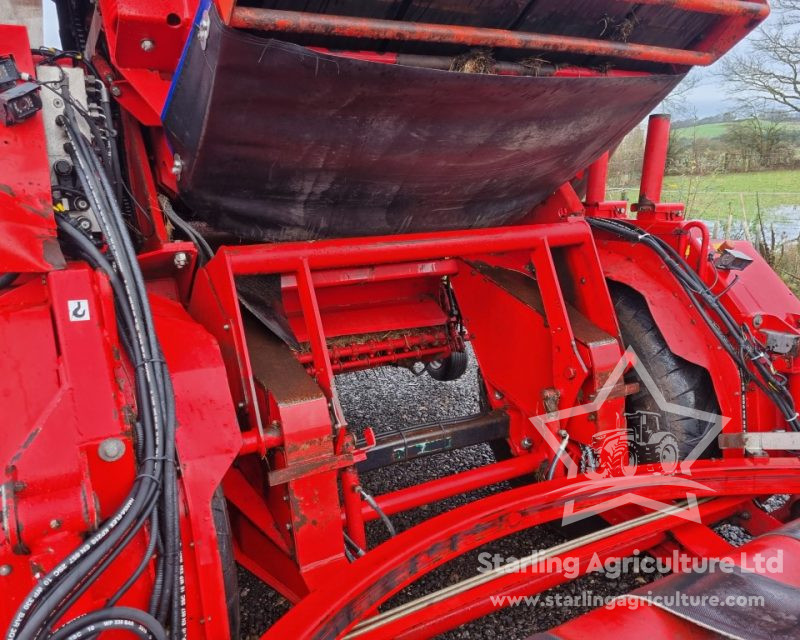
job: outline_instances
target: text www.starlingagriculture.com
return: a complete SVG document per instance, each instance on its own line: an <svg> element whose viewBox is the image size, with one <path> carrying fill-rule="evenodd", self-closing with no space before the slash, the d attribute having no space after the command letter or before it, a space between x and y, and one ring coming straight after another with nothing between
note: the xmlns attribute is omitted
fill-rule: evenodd
<svg viewBox="0 0 800 640"><path fill-rule="evenodd" d="M493 605L498 608L520 606L567 607L581 607L594 608L603 607L607 609L622 608L634 610L642 606L654 605L666 608L681 607L757 607L764 606L764 596L737 595L719 596L711 594L689 594L678 592L671 594L654 594L650 592L634 595L609 596L597 594L588 591L578 595L564 594L539 594L528 596L519 596L499 595L489 597Z"/></svg>

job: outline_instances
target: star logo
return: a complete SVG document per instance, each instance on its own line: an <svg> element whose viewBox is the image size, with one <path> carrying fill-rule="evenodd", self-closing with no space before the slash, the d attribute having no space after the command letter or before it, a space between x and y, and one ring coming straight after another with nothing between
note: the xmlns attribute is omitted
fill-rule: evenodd
<svg viewBox="0 0 800 640"><path fill-rule="evenodd" d="M577 406L535 416L529 419L547 444L566 467L568 478L576 478L580 471L577 463L562 447L558 438L547 425L555 421L565 421L573 417L597 411L605 402L630 365L636 371L643 385L662 412L698 419L712 425L686 457L673 465L670 473L650 473L630 477L627 486L632 490L623 495L612 497L586 509L575 511L574 500L566 503L561 524L569 524L627 504L636 504L658 512L668 511L673 515L695 522L701 522L696 491L708 488L690 479L673 475L678 469L682 475L691 475L691 465L717 437L730 419L717 414L703 411L668 402L654 380L632 348L627 348L604 384L591 402ZM683 487L686 491L686 509L675 514L675 505L658 501L636 494L635 489L654 485ZM589 471L587 482L596 486L593 496L599 497L614 492L617 484L605 476ZM575 491L584 492L587 484L582 484L582 488Z"/></svg>

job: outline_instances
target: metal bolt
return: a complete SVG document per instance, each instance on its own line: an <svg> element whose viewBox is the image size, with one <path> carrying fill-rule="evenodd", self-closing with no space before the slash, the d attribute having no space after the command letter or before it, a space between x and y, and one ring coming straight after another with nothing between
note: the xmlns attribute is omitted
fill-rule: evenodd
<svg viewBox="0 0 800 640"><path fill-rule="evenodd" d="M292 529L292 524L287 522L285 526L286 530L289 531Z"/></svg>
<svg viewBox="0 0 800 640"><path fill-rule="evenodd" d="M121 90L118 85L113 85L110 90L112 95L118 98L121 94Z"/></svg>
<svg viewBox="0 0 800 640"><path fill-rule="evenodd" d="M206 49L210 28L210 16L208 10L204 10L201 20L198 26L197 35L202 50Z"/></svg>
<svg viewBox="0 0 800 640"><path fill-rule="evenodd" d="M499 391L495 390L493 395L495 399L499 400L503 398L503 394Z"/></svg>
<svg viewBox="0 0 800 640"><path fill-rule="evenodd" d="M530 449L532 445L532 441L530 437L527 437L523 438L520 444L523 449Z"/></svg>
<svg viewBox="0 0 800 640"><path fill-rule="evenodd" d="M226 324L228 323L224 324L222 328L223 328L224 331L229 331L230 329L230 324Z"/></svg>
<svg viewBox="0 0 800 640"><path fill-rule="evenodd" d="M125 444L120 438L108 438L99 444L98 450L98 454L101 459L108 462L112 462L121 458L125 451Z"/></svg>
<svg viewBox="0 0 800 640"><path fill-rule="evenodd" d="M9 575L12 571L12 569L11 565L5 564L1 565L0 566L0 576L5 576Z"/></svg>
<svg viewBox="0 0 800 640"><path fill-rule="evenodd" d="M64 105L63 101L59 98L57 98L57 97L53 99L53 107L61 109Z"/></svg>
<svg viewBox="0 0 800 640"><path fill-rule="evenodd" d="M152 51L155 47L155 42L151 39L145 39L141 40L140 45L142 50L146 52Z"/></svg>
<svg viewBox="0 0 800 640"><path fill-rule="evenodd" d="M183 162L180 156L176 153L173 158L173 164L170 170L176 177L176 178L180 178L183 168Z"/></svg>
<svg viewBox="0 0 800 640"><path fill-rule="evenodd" d="M57 519L52 519L49 524L50 528L55 530L56 529L60 528L61 524L61 521Z"/></svg>
<svg viewBox="0 0 800 640"><path fill-rule="evenodd" d="M753 323L754 327L759 328L763 323L763 318L761 314L756 314L753 318Z"/></svg>
<svg viewBox="0 0 800 640"><path fill-rule="evenodd" d="M187 253L182 251L178 252L174 255L174 264L177 269L182 269L188 265L189 261L189 257Z"/></svg>

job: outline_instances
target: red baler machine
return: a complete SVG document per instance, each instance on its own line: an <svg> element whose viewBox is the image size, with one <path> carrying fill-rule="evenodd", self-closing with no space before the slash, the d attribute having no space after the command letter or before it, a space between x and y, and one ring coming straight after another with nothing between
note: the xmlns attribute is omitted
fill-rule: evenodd
<svg viewBox="0 0 800 640"><path fill-rule="evenodd" d="M489 571L395 606L384 604L401 590L452 559L532 526L592 518L592 527L529 559L578 557L579 574L591 570L590 560L646 551L655 557L724 558L733 548L710 527L731 518L757 537L745 548L784 560L780 575L739 567L727 576L679 572L654 584L637 609L597 609L548 632L547 638L615 638L798 637L800 446L800 303L749 243L712 241L704 223L686 220L683 204L661 201L670 118L650 115L637 204L606 200L607 161L622 139L666 97L693 65L711 65L768 16L765 0L347 0L295 2L264 0L55 0L63 49L31 48L25 27L0 24L0 427L0 624L8 640L122 637L219 640L238 637L237 562L293 604L262 638L428 638L493 612L500 596L535 595L570 579L563 571ZM337 394L337 375L378 367L404 367L446 383L462 377L473 357L479 369L480 413L376 433L368 424L350 424ZM361 484L369 472L489 442L496 461L373 496ZM655 602L657 593L769 594L765 606L742 611ZM393 516L506 481L512 486L396 532ZM392 535L376 545L366 528L380 521ZM783 493L782 507L767 513L761 500Z"/></svg>

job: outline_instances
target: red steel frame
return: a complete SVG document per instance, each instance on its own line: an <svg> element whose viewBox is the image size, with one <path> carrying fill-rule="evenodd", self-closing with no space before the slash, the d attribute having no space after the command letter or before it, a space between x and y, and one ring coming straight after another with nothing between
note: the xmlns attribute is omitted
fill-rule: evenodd
<svg viewBox="0 0 800 640"><path fill-rule="evenodd" d="M339 575L336 583L316 591L303 600L262 637L266 640L289 637L319 638L343 635L388 598L421 576L458 555L499 538L560 517L566 501L574 499L582 508L626 492L626 484L635 484L635 479L617 478L607 496L597 496L591 484L583 481L556 481L542 485L531 485L474 502L427 521L380 546ZM429 632L441 632L497 609L487 601L493 595L538 593L565 580L559 574L509 573L500 578L488 588L480 588L457 597L459 601L442 600L365 638L430 637ZM733 501L706 504L704 514L711 522L740 508L749 496L756 496L774 486L785 486L788 493L799 489L796 459L773 459L766 462L700 463L692 469L691 477L707 487L701 494L712 496L740 496ZM575 553L589 559L595 552L613 557L643 546L650 549L663 541L662 533L688 521L669 517L667 522L662 521L587 545ZM637 494L664 500L681 497L681 492L667 485L636 489ZM419 635L412 632L417 625L423 626Z"/></svg>
<svg viewBox="0 0 800 640"><path fill-rule="evenodd" d="M584 54L679 65L712 65L723 52L684 50L648 45L600 40L578 37L509 31L497 29L339 16L292 11L237 7L233 11L230 23L234 27L267 31L386 40L426 42ZM770 11L766 4L754 2L664 2L660 0L651 0L644 4L668 5L683 9L761 21Z"/></svg>
<svg viewBox="0 0 800 640"><path fill-rule="evenodd" d="M360 496L357 466L374 440L367 429L364 445L357 445L337 398L335 374L346 370L445 357L470 338L483 373L489 407L509 415L509 459L379 496L374 500L388 516L479 488L542 471L552 453L529 418L596 396L623 354L607 280L624 283L642 294L672 351L710 371L728 432L772 430L781 418L762 392L743 382L670 275L642 248L591 231L581 215L624 217L626 204L605 200L608 153L588 167L585 203L567 184L533 212L526 224L505 228L222 248L194 277L196 253L192 244L171 242L158 203L157 188L174 193L175 183L158 117L194 6L175 0L151 10L139 0L100 2L110 58L93 60L123 108L124 148L132 194L148 211L135 214L146 239L141 259L177 397L189 631L192 637L222 638L227 635L224 585L209 501L220 482L230 505L236 560L298 605L264 637L316 637L344 633L402 587L451 558L489 541L558 517L568 491L582 508L598 500L586 480L558 478L477 501L414 527L349 564L344 555L342 531L366 550L365 524L379 516ZM0 324L24 332L39 362L57 362L58 375L41 378L38 401L15 408L17 420L3 433L15 462L4 481L15 524L0 542L0 563L11 565L14 582L1 617L5 621L42 567L48 568L123 495L132 470L129 389L130 365L120 358L108 281L78 264L40 280L23 278L0 296ZM219 11L233 26L291 32L556 50L680 65L710 64L768 14L767 3L720 0L647 0L643 3L720 15L720 22L694 50L675 50L643 45L442 25L417 24L240 8L219 0ZM700 506L706 524L746 511L751 531L763 534L781 521L752 507L750 499L775 490L800 494L800 466L795 458L744 459L741 451L727 449L722 461L696 463L690 476L716 498ZM708 230L684 219L682 205L660 202L670 122L659 115L650 121L636 224L671 243L718 293L727 290L734 276L710 272ZM492 611L489 595L537 593L564 580L562 575L510 575L362 633L361 637L428 637ZM722 300L739 323L797 334L800 304L749 246L739 246L755 259ZM580 556L628 554L635 544L659 555L679 544L694 554L714 554L726 549L702 526L669 517L581 547ZM249 329L235 293L237 276L270 275L280 278L282 300L302 351L260 342ZM620 383L593 414L550 422L551 436L564 427L577 442L589 443L594 432L619 423L628 387ZM62 320L64 302L77 296L90 300L100 322L75 328ZM39 155L13 164L13 181L45 186L47 167ZM97 460L97 444L109 436L123 439L129 454L111 467ZM440 303L443 277L456 293L468 336L454 334L452 312ZM123 579L146 540L144 532L107 578L109 586ZM773 363L799 395L800 362L784 356ZM664 501L679 498L682 492L666 483L637 490L640 495ZM140 606L152 577L147 571L122 603ZM45 468L43 448L68 452L57 472ZM94 412L83 429L65 398ZM7 32L24 67L27 44L17 31ZM399 62L390 54L335 52L387 63ZM613 523L641 515L633 506L606 515ZM16 154L24 144L16 129L2 129ZM624 493L634 479L612 478L611 494ZM78 601L77 612L98 605L103 592ZM18 270L44 273L60 262L40 262ZM41 151L41 121L25 123ZM190 267L175 269L174 254L187 253ZM96 496L96 508L82 509L80 494ZM149 53L138 45L145 35L158 43ZM561 75L598 73L581 69L559 69ZM11 354L22 364L28 344ZM39 222L48 237L53 225ZM268 364L280 363L277 377Z"/></svg>

